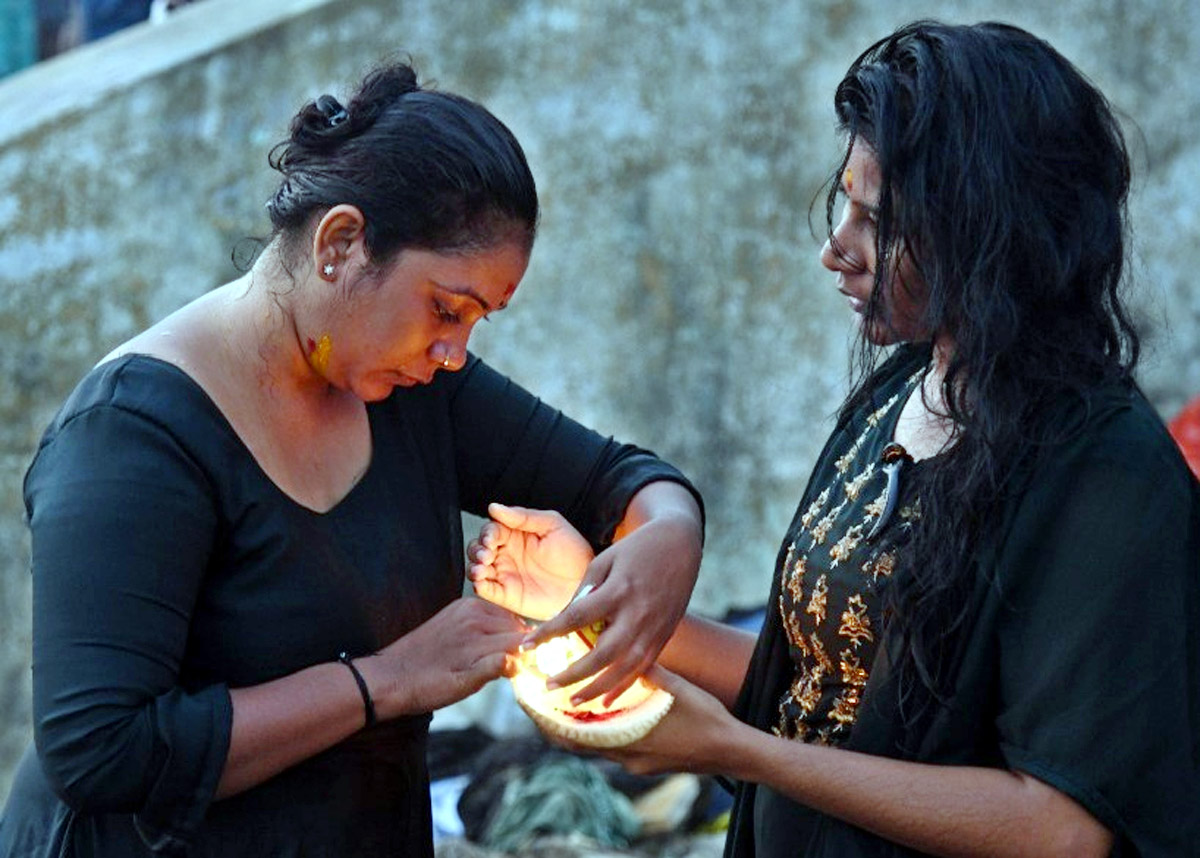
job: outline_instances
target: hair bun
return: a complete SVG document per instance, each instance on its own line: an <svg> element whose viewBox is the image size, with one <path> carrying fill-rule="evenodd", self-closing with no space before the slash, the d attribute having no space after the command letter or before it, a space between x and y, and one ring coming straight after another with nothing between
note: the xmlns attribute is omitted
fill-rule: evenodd
<svg viewBox="0 0 1200 858"><path fill-rule="evenodd" d="M354 133L349 112L331 95L325 94L306 104L292 119L289 138L284 145L280 165L285 165L304 161L308 155L326 153L336 148L341 142Z"/></svg>
<svg viewBox="0 0 1200 858"><path fill-rule="evenodd" d="M404 96L421 90L415 70L407 63L398 62L375 69L363 81L361 85L350 101L349 110L356 130L364 129L374 123L377 117L391 105Z"/></svg>

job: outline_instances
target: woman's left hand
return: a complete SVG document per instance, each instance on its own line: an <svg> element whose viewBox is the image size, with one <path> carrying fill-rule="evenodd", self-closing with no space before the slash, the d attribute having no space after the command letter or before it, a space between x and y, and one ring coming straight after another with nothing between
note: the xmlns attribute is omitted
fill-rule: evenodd
<svg viewBox="0 0 1200 858"><path fill-rule="evenodd" d="M467 555L470 562L468 577L479 596L512 612L533 620L545 620L555 615L566 606L579 587L594 553L587 541L559 512L512 507L494 503L488 506L492 520L483 525L479 534L468 546Z"/></svg>
<svg viewBox="0 0 1200 858"><path fill-rule="evenodd" d="M552 741L577 753L600 754L619 763L630 772L637 774L654 774L666 772L689 772L699 774L721 773L729 767L723 762L729 744L727 738L745 725L735 719L718 699L681 677L655 665L646 675L647 680L675 696L671 708L659 723L643 738L627 746L601 750L563 742L552 737Z"/></svg>

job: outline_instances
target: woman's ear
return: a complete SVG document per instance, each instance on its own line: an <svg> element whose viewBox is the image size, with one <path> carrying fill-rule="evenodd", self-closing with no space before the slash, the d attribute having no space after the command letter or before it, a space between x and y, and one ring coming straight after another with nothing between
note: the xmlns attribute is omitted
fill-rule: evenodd
<svg viewBox="0 0 1200 858"><path fill-rule="evenodd" d="M365 260L365 218L357 207L347 204L340 204L328 210L319 221L314 231L312 249L314 266L322 279L333 282L339 279L350 262L362 264Z"/></svg>

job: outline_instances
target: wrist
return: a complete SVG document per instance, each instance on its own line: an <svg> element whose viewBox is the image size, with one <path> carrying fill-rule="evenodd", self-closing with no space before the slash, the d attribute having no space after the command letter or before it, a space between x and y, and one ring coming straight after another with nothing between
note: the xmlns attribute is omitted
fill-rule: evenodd
<svg viewBox="0 0 1200 858"><path fill-rule="evenodd" d="M752 727L734 718L734 726L726 733L727 759L720 772L736 780L753 783L762 783L764 770L761 765L764 758L769 760L772 755L770 744L779 738Z"/></svg>
<svg viewBox="0 0 1200 858"><path fill-rule="evenodd" d="M408 711L406 702L403 698L403 690L390 677L385 656L379 652L353 659L355 665L364 679L370 692L377 720L384 721L404 714Z"/></svg>
<svg viewBox="0 0 1200 858"><path fill-rule="evenodd" d="M374 703L370 689L364 677L347 652L343 651L338 656L338 661L348 669L359 691L363 703L364 721L364 728L371 728L378 720Z"/></svg>
<svg viewBox="0 0 1200 858"><path fill-rule="evenodd" d="M693 580L697 576L703 552L703 529L699 519L691 515L685 510L670 509L657 514L643 525L647 536L652 534L655 540L665 545L669 545L676 559L684 562L675 565L691 571Z"/></svg>

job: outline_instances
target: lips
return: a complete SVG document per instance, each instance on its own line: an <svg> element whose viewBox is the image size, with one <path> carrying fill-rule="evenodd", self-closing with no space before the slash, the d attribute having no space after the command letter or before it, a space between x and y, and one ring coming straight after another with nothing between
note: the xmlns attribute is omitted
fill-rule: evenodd
<svg viewBox="0 0 1200 858"><path fill-rule="evenodd" d="M399 371L390 371L389 374L393 377L395 385L403 387L410 387L428 384L432 381L432 375L428 378L424 379L418 378Z"/></svg>
<svg viewBox="0 0 1200 858"><path fill-rule="evenodd" d="M844 289L839 288L839 292L844 295L852 311L860 315L865 313L867 306L867 302L853 295Z"/></svg>

